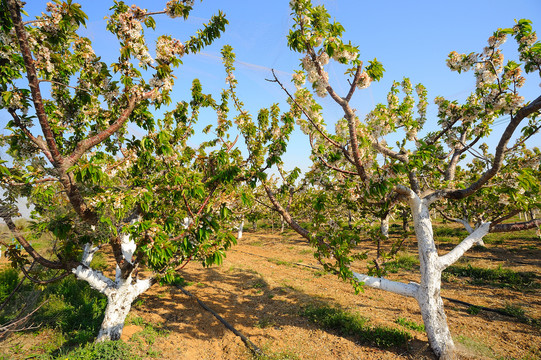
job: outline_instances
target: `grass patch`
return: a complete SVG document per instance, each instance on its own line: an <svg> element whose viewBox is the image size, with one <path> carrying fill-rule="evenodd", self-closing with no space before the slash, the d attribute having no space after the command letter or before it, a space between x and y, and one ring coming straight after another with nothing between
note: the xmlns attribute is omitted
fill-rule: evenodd
<svg viewBox="0 0 541 360"><path fill-rule="evenodd" d="M462 335L458 335L455 339L458 343L460 343L465 347L476 355L484 357L493 358L496 356L493 350L481 340L475 339L474 338Z"/></svg>
<svg viewBox="0 0 541 360"><path fill-rule="evenodd" d="M247 245L259 247L263 246L263 242L259 240L253 240L255 241L248 242Z"/></svg>
<svg viewBox="0 0 541 360"><path fill-rule="evenodd" d="M412 335L405 331L387 327L370 325L368 318L363 317L356 313L351 313L339 308L327 306L316 306L312 305L307 307L302 310L301 315L307 318L312 322L326 329L335 331L342 335L354 337L357 340L364 343L374 344L379 347L389 348L390 347L398 347L406 345L408 341L412 339Z"/></svg>
<svg viewBox="0 0 541 360"><path fill-rule="evenodd" d="M7 269L0 271L0 304L4 302L9 295L10 295L17 285L19 281L19 275L18 271L12 268L7 268Z"/></svg>
<svg viewBox="0 0 541 360"><path fill-rule="evenodd" d="M399 253L394 260L389 262L385 264L385 268L388 272L395 273L401 269L406 270L413 270L419 266L419 262L418 258L414 256L407 253Z"/></svg>
<svg viewBox="0 0 541 360"><path fill-rule="evenodd" d="M253 359L256 360L301 360L301 358L297 355L290 351L286 351L274 352L270 351L267 349L263 349L261 350L265 353L262 355L258 355L260 356L253 355Z"/></svg>
<svg viewBox="0 0 541 360"><path fill-rule="evenodd" d="M251 286L252 288L257 289L261 289L267 287L267 284L262 280L256 280Z"/></svg>
<svg viewBox="0 0 541 360"><path fill-rule="evenodd" d="M261 329L275 326L276 324L276 323L272 317L265 316L258 320L258 321L255 325L256 328L260 328Z"/></svg>
<svg viewBox="0 0 541 360"><path fill-rule="evenodd" d="M90 343L58 356L58 359L67 360L112 360L123 359L138 360L143 358L136 355L133 348L128 344L121 341L107 341L109 342L94 343Z"/></svg>
<svg viewBox="0 0 541 360"><path fill-rule="evenodd" d="M536 234L536 229L531 229L526 231L514 232L490 233L486 235L483 239L485 243L490 244L499 244L513 242L519 240L522 242L526 241L527 242L531 242L535 243L539 241L539 237ZM522 219L517 221L523 221Z"/></svg>
<svg viewBox="0 0 541 360"><path fill-rule="evenodd" d="M68 277L57 283L51 284L46 288L42 297L48 301L38 312L34 319L35 323L40 323L47 327L61 330L64 335L68 340L68 344L82 344L92 341L95 337L101 325L102 320L107 301L106 297L93 289L85 282L79 281L72 277Z"/></svg>
<svg viewBox="0 0 541 360"><path fill-rule="evenodd" d="M468 232L465 229L456 227L442 226L434 226L434 237L441 241L440 237L451 238L459 239L463 239L468 236Z"/></svg>
<svg viewBox="0 0 541 360"><path fill-rule="evenodd" d="M288 261L278 259L274 258L268 258L267 261L277 265L292 266L293 266L293 263Z"/></svg>
<svg viewBox="0 0 541 360"><path fill-rule="evenodd" d="M425 327L423 324L419 324L413 321L400 317L401 318L397 318L395 322L400 325L408 329L420 332L425 332Z"/></svg>
<svg viewBox="0 0 541 360"><path fill-rule="evenodd" d="M106 256L103 252L97 252L94 256L90 265L90 267L96 270L103 271L107 270L108 266Z"/></svg>
<svg viewBox="0 0 541 360"><path fill-rule="evenodd" d="M515 318L521 322L541 329L541 319L535 319L528 316L525 311L522 307L518 305L506 304L502 311L507 315Z"/></svg>
<svg viewBox="0 0 541 360"><path fill-rule="evenodd" d="M466 277L470 278L470 283L476 285L490 285L503 288L511 288L517 290L523 290L529 288L535 288L539 287L539 283L536 280L536 274L529 272L517 272L510 269L505 269L500 266L494 269L491 269L476 267L469 264L465 266L459 265L453 265L444 270L441 278L445 281L449 281L449 275L460 277Z"/></svg>

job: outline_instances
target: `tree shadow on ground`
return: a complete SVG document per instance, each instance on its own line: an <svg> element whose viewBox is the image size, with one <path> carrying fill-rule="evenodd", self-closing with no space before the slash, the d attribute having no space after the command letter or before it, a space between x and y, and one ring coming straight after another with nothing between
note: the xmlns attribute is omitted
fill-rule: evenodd
<svg viewBox="0 0 541 360"><path fill-rule="evenodd" d="M310 304L334 304L333 298L329 296L320 297L307 294L293 286L270 286L263 276L252 270L233 267L226 271L210 268L192 271L184 277L188 284L185 288L217 313L238 330L259 346L279 340L282 330L287 327L293 327L311 331L319 328L301 315L302 308ZM142 295L143 305L138 307L139 311L157 314L165 329L170 331L181 332L183 337L204 340L216 340L222 338L228 330L209 313L199 306L197 302L174 287L162 288L163 296ZM426 341L413 340L403 346L388 348L376 347L375 342L363 340L362 346L393 352L398 355L415 355L419 358L433 358L427 347ZM325 332L358 343L359 339L352 335L340 335L338 331L319 329ZM381 335L374 333L374 338Z"/></svg>

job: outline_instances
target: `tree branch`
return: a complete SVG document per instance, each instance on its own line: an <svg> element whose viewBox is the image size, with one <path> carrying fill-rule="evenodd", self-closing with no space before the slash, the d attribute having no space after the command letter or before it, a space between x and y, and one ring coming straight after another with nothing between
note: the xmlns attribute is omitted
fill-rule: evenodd
<svg viewBox="0 0 541 360"><path fill-rule="evenodd" d="M32 94L32 98L38 119L54 164L60 167L63 163L63 158L59 151L55 140L55 136L51 128L46 115L39 85L39 81L30 49L28 45L27 35L21 17L19 4L17 0L5 0L16 32L19 45L25 65L30 89Z"/></svg>
<svg viewBox="0 0 541 360"><path fill-rule="evenodd" d="M8 109L8 111L11 115L15 123L19 128L43 153L51 163L54 163L54 160L47 146L47 143L40 137L35 137L22 122L20 118L16 113L14 109Z"/></svg>
<svg viewBox="0 0 541 360"><path fill-rule="evenodd" d="M127 106L122 113L118 119L111 125L106 129L97 134L78 143L74 151L68 158L67 165L63 168L65 170L76 163L86 151L90 149L103 141L112 135L121 128L128 119L135 107L138 99L136 96L132 96L129 100Z"/></svg>
<svg viewBox="0 0 541 360"><path fill-rule="evenodd" d="M4 221L11 232L16 239L23 247L28 254L37 262L45 267L52 269L69 269L78 265L78 262L71 262L65 263L58 261L52 261L45 258L39 254L25 238L14 223L8 211L4 208L0 208L0 216Z"/></svg>
<svg viewBox="0 0 541 360"><path fill-rule="evenodd" d="M408 297L416 298L419 288L419 284L411 282L407 284L382 278L374 277L354 272L353 273L354 278L365 285L373 288L387 291L396 294Z"/></svg>
<svg viewBox="0 0 541 360"><path fill-rule="evenodd" d="M441 271L446 268L455 262L469 249L476 243L484 237L489 231L490 223L484 223L476 229L450 252L444 255L439 257L439 262L438 266Z"/></svg>
<svg viewBox="0 0 541 360"><path fill-rule="evenodd" d="M519 222L504 224L497 224L490 227L490 233L501 232L509 232L527 230L536 228L541 226L541 219L533 219L528 221L523 222Z"/></svg>
<svg viewBox="0 0 541 360"><path fill-rule="evenodd" d="M529 104L518 110L515 116L511 116L511 120L501 137L496 148L494 159L491 168L481 175L481 177L467 188L465 189L443 191L443 196L452 199L462 199L472 194L479 189L498 173L501 168L507 151L506 147L511 137L517 128L524 119L541 109L541 96L540 96Z"/></svg>

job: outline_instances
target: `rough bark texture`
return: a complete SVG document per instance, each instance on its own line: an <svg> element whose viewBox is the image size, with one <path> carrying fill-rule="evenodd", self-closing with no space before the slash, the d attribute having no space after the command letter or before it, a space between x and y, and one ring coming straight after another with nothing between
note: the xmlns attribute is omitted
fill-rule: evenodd
<svg viewBox="0 0 541 360"><path fill-rule="evenodd" d="M389 236L389 216L388 214L383 218L381 220L381 231L383 236L387 239Z"/></svg>
<svg viewBox="0 0 541 360"><path fill-rule="evenodd" d="M108 289L107 294L108 303L105 312L105 316L103 321L96 341L99 342L113 340L119 340L123 329L125 320L131 308L131 304L138 296L149 288L151 284L149 279L132 282L130 277L130 279L114 289Z"/></svg>
<svg viewBox="0 0 541 360"><path fill-rule="evenodd" d="M242 219L239 225L237 239L239 240L241 239L243 235L244 219Z"/></svg>
<svg viewBox="0 0 541 360"><path fill-rule="evenodd" d="M420 308L428 339L431 347L435 354L441 359L454 359L455 347L450 331L448 327L440 292L441 290L441 273L443 269L440 264L438 253L434 242L432 226L428 206L428 202L419 198L414 192L410 190L409 201L412 212L415 231L418 243L419 258L420 262L421 281L416 298Z"/></svg>
<svg viewBox="0 0 541 360"><path fill-rule="evenodd" d="M117 272L115 281L108 278L99 271L91 269L89 265L97 248L87 244L84 248L81 265L71 271L80 279L87 282L90 286L106 296L108 300L104 318L96 341L101 342L101 341L116 340L120 339L126 317L130 311L132 302L141 294L151 287L154 282L153 278L132 280L131 274L125 280L121 275L121 271L117 266ZM134 242L123 236L124 251L129 258L125 259L127 263L132 255L130 244Z"/></svg>

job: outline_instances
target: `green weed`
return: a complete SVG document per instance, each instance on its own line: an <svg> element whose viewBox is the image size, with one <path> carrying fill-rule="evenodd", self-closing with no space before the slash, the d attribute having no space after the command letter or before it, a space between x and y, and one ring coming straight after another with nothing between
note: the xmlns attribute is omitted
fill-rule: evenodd
<svg viewBox="0 0 541 360"><path fill-rule="evenodd" d="M61 330L68 340L68 344L83 344L93 340L97 333L100 327L107 302L106 297L93 289L85 282L79 281L72 277L68 277L57 283L51 284L47 287L42 296L42 300L47 300L47 302L35 315L34 322L39 323L47 327Z"/></svg>
<svg viewBox="0 0 541 360"><path fill-rule="evenodd" d="M396 323L408 329L420 332L425 332L425 328L423 324L418 324L415 322L401 317L395 320Z"/></svg>
<svg viewBox="0 0 541 360"><path fill-rule="evenodd" d="M385 264L385 268L388 272L395 273L401 269L408 270L412 270L418 266L419 262L418 258L412 255L405 253L401 253L396 256L395 260L389 262Z"/></svg>
<svg viewBox="0 0 541 360"><path fill-rule="evenodd" d="M133 348L128 344L121 341L107 341L109 342L90 343L76 349L60 355L56 359L69 360L114 360L123 359L138 360L143 358L136 355Z"/></svg>
<svg viewBox="0 0 541 360"><path fill-rule="evenodd" d="M326 329L336 331L342 335L351 336L357 340L364 343L372 343L380 347L389 348L387 347L403 346L413 338L411 334L403 330L380 326L373 326L369 324L369 319L361 316L356 313L351 313L339 308L336 308L325 305L323 306L308 306L302 310L301 315L307 318L312 322Z"/></svg>
<svg viewBox="0 0 541 360"><path fill-rule="evenodd" d="M517 290L523 290L527 288L539 287L539 283L535 281L537 277L534 273L528 272L517 272L510 269L505 269L500 266L494 269L475 267L469 264L465 266L457 265L453 265L444 270L443 274L448 274L441 277L444 281L449 279L449 275L453 275L459 277L467 277L471 279L470 283L478 285L490 285L505 288L511 288Z"/></svg>
<svg viewBox="0 0 541 360"><path fill-rule="evenodd" d="M473 306L469 306L467 310L468 314L473 315L478 315L481 309L479 307L472 305Z"/></svg>
<svg viewBox="0 0 541 360"><path fill-rule="evenodd" d="M12 268L9 268L4 270L0 271L0 304L3 303L6 298L10 295L17 285L19 281L19 275L18 271Z"/></svg>
<svg viewBox="0 0 541 360"><path fill-rule="evenodd" d="M481 357L494 358L495 354L493 350L487 345L486 345L485 341L462 335L459 335L454 338L465 347L477 355Z"/></svg>
<svg viewBox="0 0 541 360"><path fill-rule="evenodd" d="M440 237L448 237L452 238L463 239L468 236L468 234L466 230L462 228L451 227L447 226L434 226L434 237L440 241Z"/></svg>
<svg viewBox="0 0 541 360"><path fill-rule="evenodd" d="M293 263L288 261L276 259L274 258L270 258L266 260L274 264L279 265L289 266L293 266Z"/></svg>
<svg viewBox="0 0 541 360"><path fill-rule="evenodd" d="M541 330L541 319L536 319L528 316L525 311L522 307L518 305L506 304L502 311L509 316L516 318L520 322L528 324L537 328Z"/></svg>
<svg viewBox="0 0 541 360"><path fill-rule="evenodd" d="M258 321L255 325L255 327L260 328L266 328L271 327L276 325L276 323L273 318L269 317L262 317L262 318L258 320Z"/></svg>
<svg viewBox="0 0 541 360"><path fill-rule="evenodd" d="M255 360L300 360L301 358L297 355L290 351L273 352L268 350L263 349L264 354L258 356L254 355L253 358Z"/></svg>

